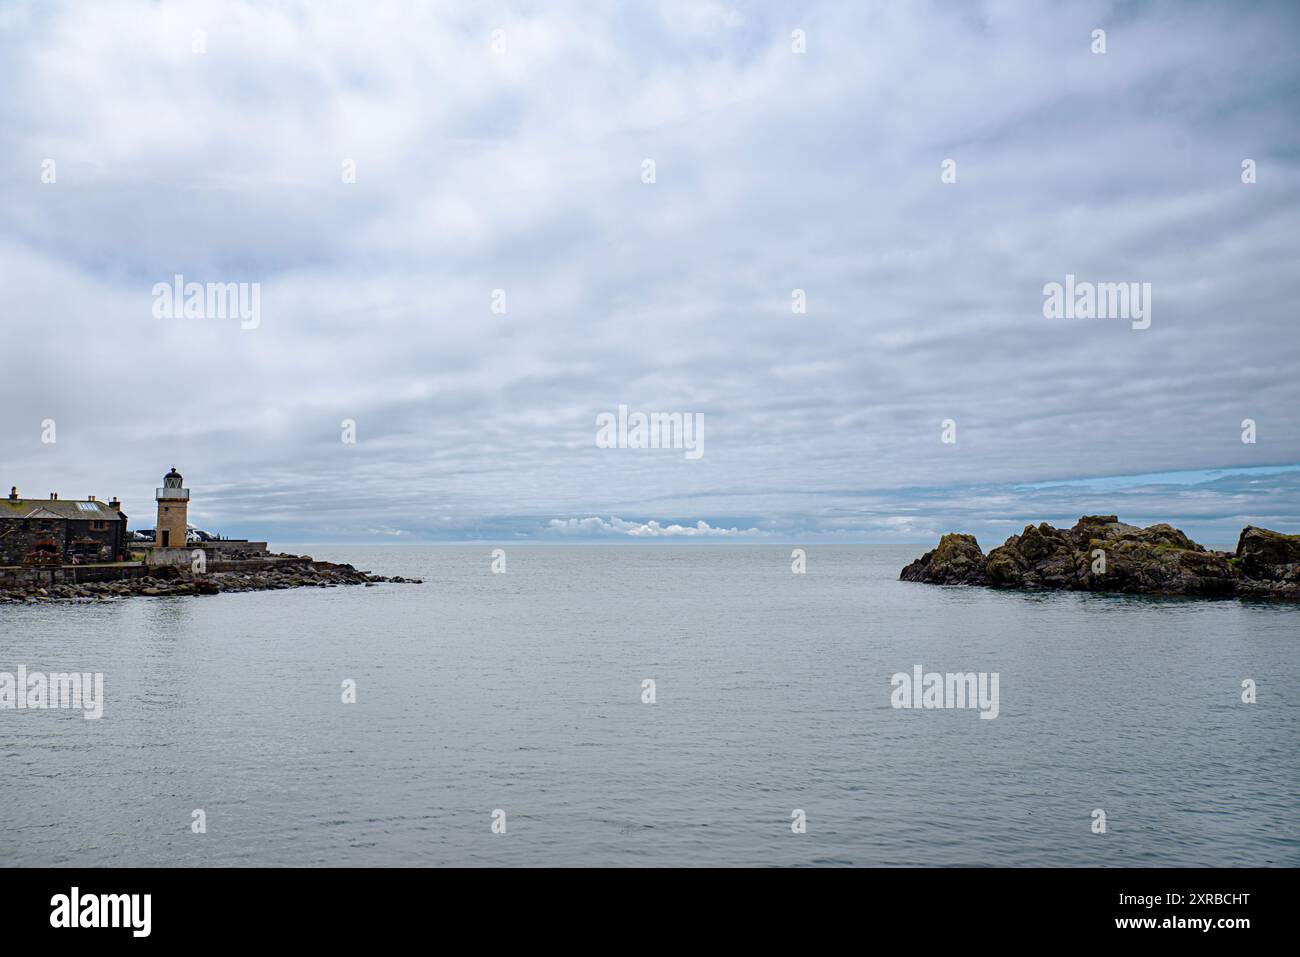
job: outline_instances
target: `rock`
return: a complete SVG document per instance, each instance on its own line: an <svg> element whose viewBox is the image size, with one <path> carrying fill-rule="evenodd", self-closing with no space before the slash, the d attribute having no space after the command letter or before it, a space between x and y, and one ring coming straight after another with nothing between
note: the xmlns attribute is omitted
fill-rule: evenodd
<svg viewBox="0 0 1300 957"><path fill-rule="evenodd" d="M988 585L1002 588L1076 590L1158 595L1273 597L1300 598L1300 537L1247 526L1242 532L1235 554L1207 550L1167 523L1141 528L1123 523L1115 515L1083 516L1071 529L1061 530L1047 524L1030 525L984 556L972 535L944 534L938 547L902 569L900 580L942 584Z"/></svg>
<svg viewBox="0 0 1300 957"><path fill-rule="evenodd" d="M984 556L974 536L964 534L950 533L941 537L938 547L905 567L900 575L901 580L941 584L985 584L987 580Z"/></svg>
<svg viewBox="0 0 1300 957"><path fill-rule="evenodd" d="M130 596L180 596L310 587L337 587L341 585L364 585L368 587L390 579L357 570L353 565L313 561L310 557L282 555L269 560L264 556L256 556L244 563L239 571L215 572L199 577L192 574L188 566L152 566L144 577L82 584L56 583L44 588L32 581L22 581L10 586L0 586L0 603L39 601L85 601ZM419 579L409 579L398 576L391 580L402 583L420 583Z"/></svg>
<svg viewBox="0 0 1300 957"><path fill-rule="evenodd" d="M1287 535L1247 525L1240 534L1235 555L1242 571L1247 577L1269 581L1294 580L1300 573L1300 535Z"/></svg>

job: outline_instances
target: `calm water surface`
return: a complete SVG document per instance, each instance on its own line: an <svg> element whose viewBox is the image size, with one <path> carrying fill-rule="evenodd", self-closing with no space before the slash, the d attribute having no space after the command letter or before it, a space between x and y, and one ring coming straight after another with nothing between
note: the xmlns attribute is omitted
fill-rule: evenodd
<svg viewBox="0 0 1300 957"><path fill-rule="evenodd" d="M0 670L104 671L107 703L102 721L84 721L78 712L0 710L0 865L1300 865L1300 606L1053 594L1031 595L899 583L897 571L923 547L809 546L807 575L790 573L790 546L507 546L508 573L490 574L490 545L468 546L301 546L317 557L348 561L378 573L423 576L425 584L129 600L103 604L0 607ZM920 663L928 670L1000 673L1000 717L981 721L975 711L903 711L890 708L890 676ZM1242 679L1258 681L1258 704L1240 703ZM341 704L340 682L357 681L358 703ZM793 808L807 811L807 834L790 832ZM1091 834L1093 808L1106 810L1108 833ZM206 810L207 834L190 833L194 808ZM656 681L656 704L640 703L644 678ZM495 808L506 810L507 834L490 831Z"/></svg>

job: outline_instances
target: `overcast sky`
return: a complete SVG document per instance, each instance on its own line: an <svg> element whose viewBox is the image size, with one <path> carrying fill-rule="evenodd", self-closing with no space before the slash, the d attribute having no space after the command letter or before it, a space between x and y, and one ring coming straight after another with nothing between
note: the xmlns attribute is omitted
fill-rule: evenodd
<svg viewBox="0 0 1300 957"><path fill-rule="evenodd" d="M1129 522L1171 521L1206 542L1232 541L1243 523L1299 531L1300 402L1300 8L1297 4L937 3L124 3L0 5L0 409L0 482L30 497L121 496L136 528L154 525L153 490L173 463L186 475L195 526L283 541L501 539L929 541L945 530L973 530L987 548L1030 521L1070 522L1083 512L1117 512ZM1094 282L1151 282L1151 328L1120 319L1045 319L1043 287L1071 275ZM596 417L623 404L640 411L704 413L704 451L597 448ZM195 282L259 283L258 327L227 319L156 318L154 286L179 274ZM1245 418L1256 420L1256 442L1241 441ZM1243 160L1254 160L1257 182L1242 183ZM794 289L805 290L807 313L792 311Z"/></svg>

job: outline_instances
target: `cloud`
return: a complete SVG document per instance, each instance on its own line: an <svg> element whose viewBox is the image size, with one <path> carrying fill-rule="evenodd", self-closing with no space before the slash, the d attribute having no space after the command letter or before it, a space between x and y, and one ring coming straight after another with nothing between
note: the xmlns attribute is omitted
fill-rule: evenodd
<svg viewBox="0 0 1300 957"><path fill-rule="evenodd" d="M545 529L545 533L569 536L596 537L615 535L637 538L682 537L692 538L715 537L762 536L762 532L754 526L748 529L728 528L714 528L701 519L693 525L670 524L666 526L655 520L644 522L629 522L616 517L605 520L598 517L589 517L584 519L551 519Z"/></svg>
<svg viewBox="0 0 1300 957"><path fill-rule="evenodd" d="M1300 93L1300 10L1288 2L1230 7L1084 2L1066 6L824 3L362 5L123 2L22 5L0 11L0 256L9 332L0 345L0 481L44 493L120 495L137 524L152 525L152 487L173 462L187 474L198 524L284 538L345 538L388 527L431 538L532 535L554 515L677 515L774 534L923 535L979 508L1028 513L1039 499L1015 486L1092 477L1300 463L1300 348L1293 311L1300 294L1300 137L1291 107ZM704 412L709 432L705 457L595 446L595 415L624 403L639 410ZM1042 318L1042 287L1070 273L1084 280L1152 282L1152 325ZM198 282L260 282L261 325L153 318L150 289L178 273ZM1223 516L1251 515L1266 499L1215 485L1165 502L1193 510L1204 497ZM1262 477L1272 517L1300 532L1286 484ZM1106 55L1088 50L1098 23L1109 31ZM39 441L46 417L58 422L58 445ZM940 422L957 421L957 444L940 442ZM1258 421L1258 442L1240 442L1243 419ZM1258 183L1240 182L1245 157L1258 162ZM357 444L340 442L342 420L357 422ZM790 52L795 25L807 34L807 53ZM807 293L807 313L790 311L794 289ZM957 182L939 180L946 158L957 161ZM640 182L645 158L656 161L656 183ZM491 311L495 289L506 290L507 312ZM41 182L44 160L56 162L57 182Z"/></svg>

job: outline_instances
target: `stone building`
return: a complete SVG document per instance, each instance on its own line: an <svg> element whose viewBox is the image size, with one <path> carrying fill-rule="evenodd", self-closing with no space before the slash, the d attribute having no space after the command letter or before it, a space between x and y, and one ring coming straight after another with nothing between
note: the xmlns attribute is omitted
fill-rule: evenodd
<svg viewBox="0 0 1300 957"><path fill-rule="evenodd" d="M82 564L125 560L127 549L127 518L115 496L110 502L97 501L93 496L85 500L60 500L55 492L47 499L22 499L14 486L6 499L0 499L0 565L20 565L36 561L60 564Z"/></svg>

